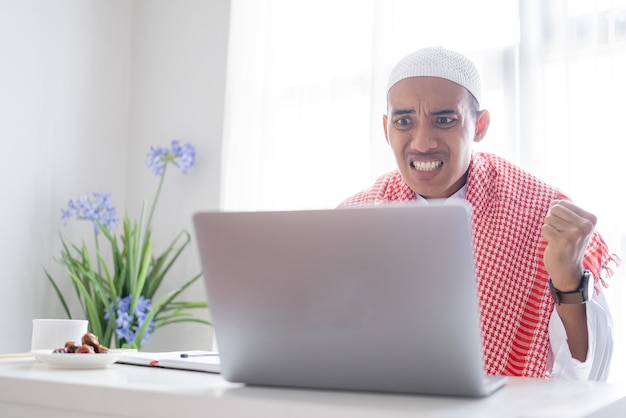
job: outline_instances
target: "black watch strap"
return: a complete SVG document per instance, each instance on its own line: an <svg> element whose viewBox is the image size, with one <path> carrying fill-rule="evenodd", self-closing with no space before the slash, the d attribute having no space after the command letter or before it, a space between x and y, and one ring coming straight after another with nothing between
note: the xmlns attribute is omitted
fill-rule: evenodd
<svg viewBox="0 0 626 418"><path fill-rule="evenodd" d="M552 297L557 305L564 304L582 304L587 302L591 296L590 284L591 278L591 274L589 270L585 270L581 278L579 288L575 290L564 292L557 289L553 286L552 279L549 279L549 287Z"/></svg>

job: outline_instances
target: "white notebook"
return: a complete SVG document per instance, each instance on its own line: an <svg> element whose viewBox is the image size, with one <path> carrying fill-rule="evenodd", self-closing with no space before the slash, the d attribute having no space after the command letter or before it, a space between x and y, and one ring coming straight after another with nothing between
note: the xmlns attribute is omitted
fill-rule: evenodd
<svg viewBox="0 0 626 418"><path fill-rule="evenodd" d="M216 373L220 373L220 360L218 352L197 350L190 350L188 351L156 352L130 352L122 356L116 363L134 365L166 368Z"/></svg>

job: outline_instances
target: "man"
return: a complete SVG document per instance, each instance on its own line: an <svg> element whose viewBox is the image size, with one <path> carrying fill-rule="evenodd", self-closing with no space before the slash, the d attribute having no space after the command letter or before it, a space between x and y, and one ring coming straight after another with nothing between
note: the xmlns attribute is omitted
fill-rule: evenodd
<svg viewBox="0 0 626 418"><path fill-rule="evenodd" d="M596 216L571 203L564 194L503 159L491 154L474 152L472 145L485 138L491 118L487 110L480 110L481 90L479 74L474 64L461 54L442 48L425 48L408 55L395 66L389 78L387 114L382 117L385 136L395 155L399 170L382 175L373 186L344 201L342 205L359 205L395 201L465 198L471 205L485 369L490 374L598 380L606 380L613 346L610 312L601 290L605 278L611 275L610 263L619 264L618 257L610 253L602 238L595 230Z"/></svg>

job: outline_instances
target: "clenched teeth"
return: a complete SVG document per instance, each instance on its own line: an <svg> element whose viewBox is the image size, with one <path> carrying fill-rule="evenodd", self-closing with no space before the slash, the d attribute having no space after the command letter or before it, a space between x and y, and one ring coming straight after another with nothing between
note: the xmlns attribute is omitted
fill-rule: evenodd
<svg viewBox="0 0 626 418"><path fill-rule="evenodd" d="M430 171L435 169L443 165L443 161L430 161L426 162L420 161L414 161L410 164L416 169L422 171Z"/></svg>

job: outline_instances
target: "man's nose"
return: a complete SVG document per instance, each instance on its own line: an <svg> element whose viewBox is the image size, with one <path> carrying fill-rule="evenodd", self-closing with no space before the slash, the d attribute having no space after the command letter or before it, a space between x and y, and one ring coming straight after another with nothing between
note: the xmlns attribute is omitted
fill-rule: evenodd
<svg viewBox="0 0 626 418"><path fill-rule="evenodd" d="M431 128L428 124L420 123L416 127L413 131L411 142L411 148L419 152L426 152L437 147L437 142L435 134Z"/></svg>

